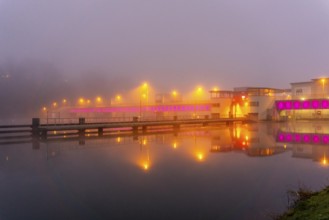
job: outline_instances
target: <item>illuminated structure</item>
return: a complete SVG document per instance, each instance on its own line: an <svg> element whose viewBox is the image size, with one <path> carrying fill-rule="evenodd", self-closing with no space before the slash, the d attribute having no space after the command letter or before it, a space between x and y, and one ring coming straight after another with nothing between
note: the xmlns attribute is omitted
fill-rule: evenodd
<svg viewBox="0 0 329 220"><path fill-rule="evenodd" d="M287 120L291 119L295 120L302 119L329 119L329 84L329 78L320 78L305 82L297 82L291 83L291 89L281 89L262 87L237 87L232 90L219 90L217 87L209 91L210 95L200 86L196 87L188 101L183 100L182 95L175 90L167 93L162 93L152 96L154 93L150 85L146 83L142 84L134 93L134 99L124 99L129 101L123 102L121 95L118 95L107 104L106 99L101 97L96 97L95 103L89 99L81 98L76 102L78 106L70 106L67 100L60 102L53 102L51 106L42 108L41 112L46 113L52 117L48 112L61 112L61 117L115 117L127 118L136 117L147 120L152 119L192 118L201 118L205 117L214 118L229 118L246 117L253 120Z"/></svg>
<svg viewBox="0 0 329 220"><path fill-rule="evenodd" d="M320 119L329 118L329 91L327 83L329 82L329 78L320 78L318 79L313 79L308 82L301 82L291 83L291 98L288 100L277 100L275 106L278 113L279 119Z"/></svg>
<svg viewBox="0 0 329 220"><path fill-rule="evenodd" d="M271 120L273 113L273 108L275 101L278 97L282 97L286 90L270 88L258 87L239 87L234 89L234 91L228 91L212 90L210 91L212 103L212 108L211 115L214 117L248 117L255 120Z"/></svg>

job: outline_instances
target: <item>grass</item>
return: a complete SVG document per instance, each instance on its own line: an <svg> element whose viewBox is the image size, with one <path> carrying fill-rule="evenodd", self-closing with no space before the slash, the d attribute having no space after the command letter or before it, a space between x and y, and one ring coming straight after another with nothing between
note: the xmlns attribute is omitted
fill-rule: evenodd
<svg viewBox="0 0 329 220"><path fill-rule="evenodd" d="M329 186L318 192L314 192L308 189L300 188L296 191L288 191L288 198L292 199L292 200L287 211L281 215L272 218L278 220L302 220L306 219L313 220L329 220Z"/></svg>

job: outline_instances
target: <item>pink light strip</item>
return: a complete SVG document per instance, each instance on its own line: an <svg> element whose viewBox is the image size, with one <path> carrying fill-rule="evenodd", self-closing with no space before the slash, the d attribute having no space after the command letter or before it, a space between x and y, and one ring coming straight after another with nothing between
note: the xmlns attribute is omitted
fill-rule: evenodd
<svg viewBox="0 0 329 220"><path fill-rule="evenodd" d="M74 108L70 109L71 114L72 113L117 113L138 112L184 112L205 111L210 111L210 106L209 104L206 104L202 105L170 105L148 106L136 106L114 107L109 107L87 108Z"/></svg>
<svg viewBox="0 0 329 220"><path fill-rule="evenodd" d="M276 109L280 111L283 110L294 110L313 109L329 109L329 100L327 99L312 99L310 100L280 100L276 101L275 106L276 104Z"/></svg>

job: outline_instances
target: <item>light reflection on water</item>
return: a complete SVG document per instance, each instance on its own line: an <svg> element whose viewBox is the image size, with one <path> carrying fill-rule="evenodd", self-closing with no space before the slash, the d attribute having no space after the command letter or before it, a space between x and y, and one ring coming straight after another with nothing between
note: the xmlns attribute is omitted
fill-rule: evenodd
<svg viewBox="0 0 329 220"><path fill-rule="evenodd" d="M229 127L206 128L153 135L128 136L124 135L106 136L95 138L86 137L82 140L65 138L59 141L42 142L32 149L31 144L16 144L0 146L0 194L3 199L0 200L0 219L268 219L268 214L280 212L287 206L286 191L304 185L314 189L318 189L328 184L328 165L329 145L310 143L296 143L278 140L278 133L285 132L304 134L329 134L329 126L317 123L277 124L259 123L260 124L236 125Z"/></svg>

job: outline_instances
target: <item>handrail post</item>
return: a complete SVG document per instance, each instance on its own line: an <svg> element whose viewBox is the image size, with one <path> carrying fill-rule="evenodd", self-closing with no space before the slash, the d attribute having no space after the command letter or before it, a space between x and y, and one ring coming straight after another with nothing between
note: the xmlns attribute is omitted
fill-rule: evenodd
<svg viewBox="0 0 329 220"><path fill-rule="evenodd" d="M39 137L40 134L39 134L40 118L32 118L32 135L35 137Z"/></svg>

